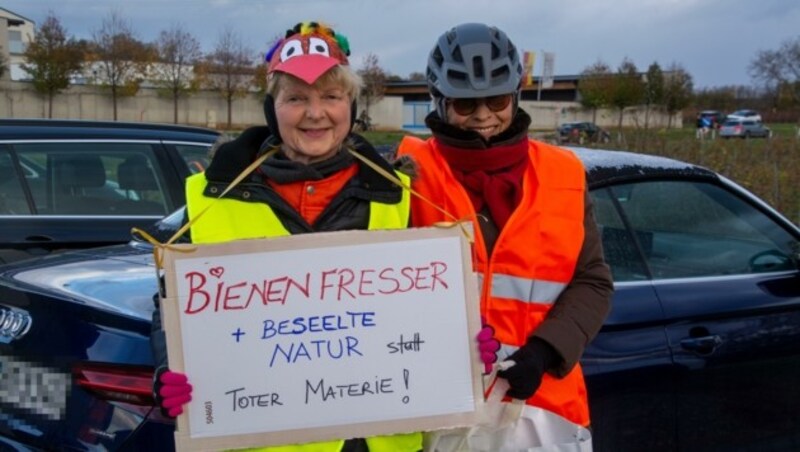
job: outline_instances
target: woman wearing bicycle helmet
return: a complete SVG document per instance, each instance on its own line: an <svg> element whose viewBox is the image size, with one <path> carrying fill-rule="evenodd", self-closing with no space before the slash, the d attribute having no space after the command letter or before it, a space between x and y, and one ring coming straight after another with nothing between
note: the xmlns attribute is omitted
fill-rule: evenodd
<svg viewBox="0 0 800 452"><path fill-rule="evenodd" d="M429 201L412 198L412 221L415 226L424 226L451 219L432 205L440 206L455 217L471 219L475 227L474 268L482 277L481 312L501 343L498 386L505 390L505 401L524 400L520 419L508 428L470 435L467 439L471 450L527 450L535 447L571 444L582 450L591 449L587 393L578 361L586 346L598 332L608 312L613 288L610 272L603 259L600 239L586 188L584 168L573 152L527 138L531 117L519 107L522 73L519 53L506 34L497 28L476 22L456 26L440 36L428 57L427 82L436 108L425 120L433 136L426 140L406 136L399 146L398 155L414 161L416 176L411 186ZM428 442L429 449L448 450L463 447L464 436L440 435Z"/></svg>

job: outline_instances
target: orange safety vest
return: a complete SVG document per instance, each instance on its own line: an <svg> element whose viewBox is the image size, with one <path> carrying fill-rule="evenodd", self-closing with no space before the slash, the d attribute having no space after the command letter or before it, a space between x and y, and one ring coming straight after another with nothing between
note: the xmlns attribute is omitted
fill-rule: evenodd
<svg viewBox="0 0 800 452"><path fill-rule="evenodd" d="M425 141L414 137L405 137L398 148L398 155L409 155L416 161L418 175L412 182L412 188L431 202L460 219L472 219L475 232L474 268L482 278L481 299L481 313L495 329L496 338L503 344L498 358L503 359L521 346L542 322L562 291L571 282L584 237L585 172L581 163L574 154L564 149L538 142L529 141L530 163L524 174L522 199L498 237L492 255L488 256L475 211L466 191L453 175L447 162L437 150L438 143L433 137ZM543 408L583 427L589 426L588 398L580 365L576 365L565 377L559 379L545 373L540 389L525 403L532 406ZM420 197L413 197L411 203L413 226L427 226L438 222L453 221Z"/></svg>

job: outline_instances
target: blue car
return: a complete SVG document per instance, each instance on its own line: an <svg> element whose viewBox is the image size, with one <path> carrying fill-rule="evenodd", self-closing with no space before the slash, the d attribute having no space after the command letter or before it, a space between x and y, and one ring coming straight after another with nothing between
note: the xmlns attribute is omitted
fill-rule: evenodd
<svg viewBox="0 0 800 452"><path fill-rule="evenodd" d="M706 169L670 159L615 151L574 149L585 165L606 258L612 270L616 288L612 311L582 360L589 392L594 448L599 451L686 450L796 450L800 444L800 289L800 229L762 201L726 178ZM172 450L174 424L154 407L151 392L153 368L149 342L150 321L156 284L150 244L135 240L128 244L62 253L0 267L0 449L121 450ZM157 223L149 232L164 242L183 222L181 209Z"/></svg>

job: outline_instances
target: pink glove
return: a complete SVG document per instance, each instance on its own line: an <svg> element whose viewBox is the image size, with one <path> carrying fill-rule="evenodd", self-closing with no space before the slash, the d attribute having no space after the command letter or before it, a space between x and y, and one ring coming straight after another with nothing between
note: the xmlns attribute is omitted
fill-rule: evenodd
<svg viewBox="0 0 800 452"><path fill-rule="evenodd" d="M494 328L486 323L484 317L481 318L482 328L476 338L478 342L478 348L481 360L484 364L484 373L487 374L491 373L493 364L497 361L497 357L496 353L500 348L500 343L494 337Z"/></svg>
<svg viewBox="0 0 800 452"><path fill-rule="evenodd" d="M192 399L191 394L193 388L188 382L187 376L181 373L165 370L159 374L155 385L156 399L163 412L169 416L174 418L183 413L183 405L187 404Z"/></svg>

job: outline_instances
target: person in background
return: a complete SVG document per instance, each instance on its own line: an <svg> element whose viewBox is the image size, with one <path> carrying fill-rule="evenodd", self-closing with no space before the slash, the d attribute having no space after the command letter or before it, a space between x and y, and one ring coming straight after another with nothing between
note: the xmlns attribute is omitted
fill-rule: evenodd
<svg viewBox="0 0 800 452"><path fill-rule="evenodd" d="M354 103L362 82L348 64L349 46L345 37L320 22L306 22L291 28L268 54L268 88L264 108L268 125L249 128L234 140L220 145L206 171L189 177L186 182L187 220L197 220L191 225L190 234L192 243L213 243L250 238L271 237L327 231L406 228L409 221L409 194L353 156L351 150L389 172L393 171L391 165L363 138L351 133L354 120ZM154 390L158 403L169 416L177 417L191 398L191 386L186 375L167 369L165 343L157 308L153 320L153 348L158 368ZM420 432L360 439L338 440L309 444L260 449L287 451L419 451L423 446ZM217 199L232 181L260 156L274 150L278 150L224 197ZM198 214L213 202L214 206L198 218Z"/></svg>
<svg viewBox="0 0 800 452"><path fill-rule="evenodd" d="M520 420L493 440L492 450L527 450L538 447L546 449L568 443L584 450L591 448L590 421L587 394L579 360L587 344L595 337L610 309L613 283L605 263L581 161L570 151L527 138L531 119L519 106L523 70L517 49L503 30L480 23L466 23L442 33L428 56L426 78L436 108L425 120L433 135L427 140L406 136L397 148L398 167L413 167L412 188L428 201L415 197L411 201L413 226L425 226L457 218L470 220L475 227L474 268L482 278L480 313L501 344L498 376L507 381L506 403L512 398L525 401ZM439 435L425 444L427 449L453 450L462 439ZM431 203L451 213L449 218Z"/></svg>
<svg viewBox="0 0 800 452"><path fill-rule="evenodd" d="M702 139L703 135L703 121L700 113L697 113L696 118L696 139Z"/></svg>

